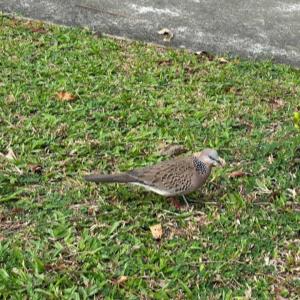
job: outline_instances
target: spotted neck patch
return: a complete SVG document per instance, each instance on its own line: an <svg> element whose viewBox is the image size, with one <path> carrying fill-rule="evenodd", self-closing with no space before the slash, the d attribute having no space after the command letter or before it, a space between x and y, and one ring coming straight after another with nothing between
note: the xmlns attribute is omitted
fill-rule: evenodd
<svg viewBox="0 0 300 300"><path fill-rule="evenodd" d="M200 160L194 157L193 158L193 163L197 172L203 175L205 175L207 172L207 168L205 164Z"/></svg>

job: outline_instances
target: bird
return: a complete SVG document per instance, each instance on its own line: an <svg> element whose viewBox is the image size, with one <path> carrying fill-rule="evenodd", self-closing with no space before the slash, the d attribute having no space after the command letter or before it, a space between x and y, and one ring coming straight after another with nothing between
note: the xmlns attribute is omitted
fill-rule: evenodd
<svg viewBox="0 0 300 300"><path fill-rule="evenodd" d="M154 165L135 169L125 172L113 174L93 174L84 176L84 180L97 183L123 183L137 185L155 193L167 197L171 197L182 196L186 204L188 205L185 195L199 189L206 181L210 174L213 167L216 166L223 166L225 162L222 158L220 158L216 150L208 148L188 156L174 158L169 160L166 160Z"/></svg>

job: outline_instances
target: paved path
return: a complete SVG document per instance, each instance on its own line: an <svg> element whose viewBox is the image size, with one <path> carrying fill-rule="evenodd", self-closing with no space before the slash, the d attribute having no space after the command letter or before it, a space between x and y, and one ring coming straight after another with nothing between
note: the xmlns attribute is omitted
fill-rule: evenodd
<svg viewBox="0 0 300 300"><path fill-rule="evenodd" d="M300 67L300 0L294 0L194 0L0 0L0 10L7 12L14 12L27 17L46 20L60 24L82 26L88 26L93 29L101 32L129 38L187 48L197 51L209 51L215 53L227 53L243 57L266 58L271 58L278 62L283 62ZM170 43L164 41L157 31L165 27L174 32L174 37Z"/></svg>

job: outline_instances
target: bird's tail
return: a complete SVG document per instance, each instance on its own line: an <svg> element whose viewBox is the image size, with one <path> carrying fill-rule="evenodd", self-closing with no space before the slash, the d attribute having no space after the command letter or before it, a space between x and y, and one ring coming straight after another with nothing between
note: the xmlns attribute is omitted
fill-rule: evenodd
<svg viewBox="0 0 300 300"><path fill-rule="evenodd" d="M88 181L99 183L101 182L106 183L123 183L136 182L136 181L133 177L128 174L124 173L120 173L118 174L105 175L101 174L95 174L84 176L84 178L87 182Z"/></svg>

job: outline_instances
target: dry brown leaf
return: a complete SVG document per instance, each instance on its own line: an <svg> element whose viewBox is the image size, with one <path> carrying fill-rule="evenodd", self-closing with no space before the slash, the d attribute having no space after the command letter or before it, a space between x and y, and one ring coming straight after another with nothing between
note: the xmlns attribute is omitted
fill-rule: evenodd
<svg viewBox="0 0 300 300"><path fill-rule="evenodd" d="M128 277L123 275L121 276L117 279L112 280L112 284L117 285L121 285L127 281L128 279Z"/></svg>
<svg viewBox="0 0 300 300"><path fill-rule="evenodd" d="M74 260L69 260L65 259L64 261L57 261L53 263L47 264L45 265L45 269L48 271L59 271L67 269L70 270L70 269L75 267L76 263Z"/></svg>
<svg viewBox="0 0 300 300"><path fill-rule="evenodd" d="M174 36L174 34L167 28L162 28L162 29L158 31L158 35L159 34L164 36L163 41L168 42L172 41L171 40Z"/></svg>
<svg viewBox="0 0 300 300"><path fill-rule="evenodd" d="M14 214L20 214L24 212L24 209L23 208L15 207L11 209L11 213Z"/></svg>
<svg viewBox="0 0 300 300"><path fill-rule="evenodd" d="M150 226L150 228L152 235L154 239L159 239L161 238L163 234L162 226L161 224L158 224Z"/></svg>
<svg viewBox="0 0 300 300"><path fill-rule="evenodd" d="M56 94L57 98L61 101L72 101L76 99L76 97L72 94L68 92L62 91L60 92L59 92Z"/></svg>
<svg viewBox="0 0 300 300"><path fill-rule="evenodd" d="M214 56L210 53L206 51L198 51L194 53L196 54L196 55L202 58L205 58L209 60L210 61L214 60Z"/></svg>
<svg viewBox="0 0 300 300"><path fill-rule="evenodd" d="M280 98L277 98L273 99L270 103L273 110L274 108L274 110L282 108L285 104L284 100Z"/></svg>
<svg viewBox="0 0 300 300"><path fill-rule="evenodd" d="M229 178L233 178L247 176L248 174L242 171L234 171L228 175Z"/></svg>
<svg viewBox="0 0 300 300"><path fill-rule="evenodd" d="M43 170L43 167L41 165L33 164L29 164L28 167L29 169L32 173L41 174Z"/></svg>
<svg viewBox="0 0 300 300"><path fill-rule="evenodd" d="M229 92L234 94L239 95L241 94L241 89L237 88L233 86L231 86L228 90Z"/></svg>
<svg viewBox="0 0 300 300"><path fill-rule="evenodd" d="M48 31L43 28L32 28L31 31L33 32L40 33L44 33L42 34L48 33L46 32Z"/></svg>
<svg viewBox="0 0 300 300"><path fill-rule="evenodd" d="M117 281L117 284L121 284L127 281L128 277L123 275L122 276L121 275Z"/></svg>
<svg viewBox="0 0 300 300"><path fill-rule="evenodd" d="M173 61L170 59L166 59L168 60L160 60L158 61L158 65L163 66L169 66L173 64Z"/></svg>

